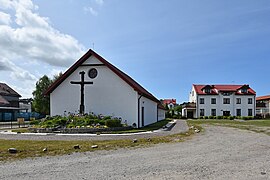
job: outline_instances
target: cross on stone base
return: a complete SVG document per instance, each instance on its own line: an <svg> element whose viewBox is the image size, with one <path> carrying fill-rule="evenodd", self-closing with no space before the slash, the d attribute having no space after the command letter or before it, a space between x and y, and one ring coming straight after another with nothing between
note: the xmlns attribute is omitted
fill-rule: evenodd
<svg viewBox="0 0 270 180"><path fill-rule="evenodd" d="M85 73L86 72L82 71L78 73L81 75L81 81L72 81L69 83L73 84L77 84L81 85L81 96L80 111L79 109L80 114L84 114L85 109L84 102L84 85L87 84L93 84L93 82L88 82L84 81L84 77Z"/></svg>

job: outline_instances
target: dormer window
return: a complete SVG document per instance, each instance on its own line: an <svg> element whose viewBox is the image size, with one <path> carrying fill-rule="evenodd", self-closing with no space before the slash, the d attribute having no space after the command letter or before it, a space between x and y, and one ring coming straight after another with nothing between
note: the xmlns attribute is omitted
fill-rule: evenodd
<svg viewBox="0 0 270 180"><path fill-rule="evenodd" d="M241 89L241 93L247 93L247 89L243 88L245 89Z"/></svg>
<svg viewBox="0 0 270 180"><path fill-rule="evenodd" d="M208 89L208 88L204 90L206 94L207 93L210 93L211 91L211 89Z"/></svg>

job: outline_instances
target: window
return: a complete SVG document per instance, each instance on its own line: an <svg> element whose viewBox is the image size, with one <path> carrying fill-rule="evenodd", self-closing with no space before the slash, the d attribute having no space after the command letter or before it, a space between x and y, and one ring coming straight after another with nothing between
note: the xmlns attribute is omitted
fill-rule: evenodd
<svg viewBox="0 0 270 180"><path fill-rule="evenodd" d="M245 88L243 89L241 89L242 94L243 93L247 93L247 89Z"/></svg>
<svg viewBox="0 0 270 180"><path fill-rule="evenodd" d="M241 104L241 98L236 98L236 104Z"/></svg>
<svg viewBox="0 0 270 180"><path fill-rule="evenodd" d="M230 96L231 93L229 92L224 92L223 95L226 96Z"/></svg>
<svg viewBox="0 0 270 180"><path fill-rule="evenodd" d="M241 109L236 109L236 116L241 116Z"/></svg>
<svg viewBox="0 0 270 180"><path fill-rule="evenodd" d="M252 109L248 109L248 116L253 116Z"/></svg>
<svg viewBox="0 0 270 180"><path fill-rule="evenodd" d="M252 104L252 98L248 98L248 104Z"/></svg>
<svg viewBox="0 0 270 180"><path fill-rule="evenodd" d="M205 88L205 93L210 93L211 91L211 89L207 88L206 90Z"/></svg>
<svg viewBox="0 0 270 180"><path fill-rule="evenodd" d="M216 98L211 98L211 104L216 104Z"/></svg>
<svg viewBox="0 0 270 180"><path fill-rule="evenodd" d="M223 100L223 104L230 104L230 98L224 98Z"/></svg>
<svg viewBox="0 0 270 180"><path fill-rule="evenodd" d="M204 104L204 98L200 98L200 104Z"/></svg>
<svg viewBox="0 0 270 180"><path fill-rule="evenodd" d="M216 116L216 109L211 109L211 114L212 116Z"/></svg>
<svg viewBox="0 0 270 180"><path fill-rule="evenodd" d="M204 116L204 109L200 109L200 116Z"/></svg>

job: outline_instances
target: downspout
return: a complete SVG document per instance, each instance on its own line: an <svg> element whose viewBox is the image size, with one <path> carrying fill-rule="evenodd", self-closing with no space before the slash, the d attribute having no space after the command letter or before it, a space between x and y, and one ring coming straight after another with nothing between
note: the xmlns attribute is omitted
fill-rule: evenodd
<svg viewBox="0 0 270 180"><path fill-rule="evenodd" d="M157 123L158 121L159 116L159 112L158 103L157 105Z"/></svg>
<svg viewBox="0 0 270 180"><path fill-rule="evenodd" d="M254 101L253 99L254 107L253 114L254 112L253 117L257 116L256 115L256 95L254 95Z"/></svg>
<svg viewBox="0 0 270 180"><path fill-rule="evenodd" d="M198 95L196 93L196 115L197 117L195 117L199 119L199 115L198 117L199 114L199 106L198 99Z"/></svg>
<svg viewBox="0 0 270 180"><path fill-rule="evenodd" d="M140 97L138 99L138 129L140 126L140 100L142 96L141 94Z"/></svg>

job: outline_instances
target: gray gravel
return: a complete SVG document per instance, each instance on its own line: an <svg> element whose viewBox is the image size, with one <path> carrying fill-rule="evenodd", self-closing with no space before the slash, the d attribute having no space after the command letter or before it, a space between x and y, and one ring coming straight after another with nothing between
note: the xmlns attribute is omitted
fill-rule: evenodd
<svg viewBox="0 0 270 180"><path fill-rule="evenodd" d="M1 134L0 132L0 139L13 140L40 140L44 141L49 140L112 140L121 139L148 138L156 136L165 136L173 134L182 133L186 132L189 129L185 120L177 120L175 126L174 124L173 128L168 131L166 129L164 130L159 130L154 132L144 133L137 133L134 135L131 133L124 135L117 135L103 134L99 135L93 134L80 134L76 135L72 134L67 135L63 134L55 134L43 135L39 135L39 133L25 134L24 133L20 134Z"/></svg>
<svg viewBox="0 0 270 180"><path fill-rule="evenodd" d="M205 131L184 142L165 144L161 144L146 148L130 149L122 149L111 151L101 151L82 153L77 153L65 156L49 157L30 159L9 163L0 164L0 179L34 179L109 179L191 179L234 179L239 180L270 179L270 136L265 135L248 131L222 127L207 126Z"/></svg>

